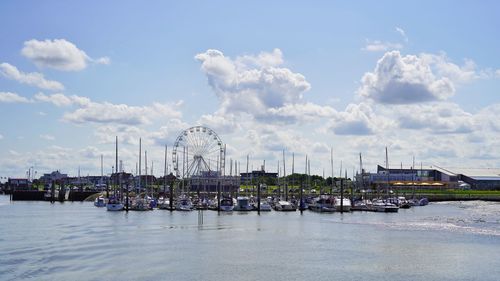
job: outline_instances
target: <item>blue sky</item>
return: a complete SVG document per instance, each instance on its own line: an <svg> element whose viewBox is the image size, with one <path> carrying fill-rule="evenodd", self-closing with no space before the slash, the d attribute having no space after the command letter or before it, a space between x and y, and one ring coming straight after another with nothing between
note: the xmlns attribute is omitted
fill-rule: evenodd
<svg viewBox="0 0 500 281"><path fill-rule="evenodd" d="M335 1L250 1L243 3L231 1L75 1L68 3L57 1L3 1L0 5L0 83L0 111L4 118L0 125L0 176L22 176L31 165L40 173L58 169L74 175L80 166L84 173L98 173L101 153L105 156L106 167L113 165L113 139L118 134L125 168L134 171L138 138L142 137L151 160L162 163L162 144L171 145L181 130L196 125L205 125L214 129L228 146L228 158L244 162L249 153L256 167L264 158L275 166L283 149L300 157L312 156L311 170L320 175L323 168L329 170L329 148L333 147L335 171L343 160L348 170L357 169L358 153L362 152L369 171L384 160L384 147L389 146L390 163L409 165L413 157L429 165L500 167L500 127L495 122L499 113L500 51L499 21L495 14L500 8L496 1L417 1L413 3L396 1L339 2Z"/></svg>

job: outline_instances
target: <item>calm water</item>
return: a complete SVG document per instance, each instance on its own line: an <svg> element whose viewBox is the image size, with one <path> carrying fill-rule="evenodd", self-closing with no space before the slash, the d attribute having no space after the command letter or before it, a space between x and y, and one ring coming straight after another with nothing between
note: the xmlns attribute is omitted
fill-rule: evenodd
<svg viewBox="0 0 500 281"><path fill-rule="evenodd" d="M109 212L95 207L89 202L80 203L10 202L8 196L0 196L0 280L220 280L470 280L500 280L500 203L470 202L437 203L424 207L402 210L397 214L366 213L358 212L345 214L289 213L238 213L218 215L212 211L204 211L204 225L198 226L198 212L181 213L158 210L150 212Z"/></svg>

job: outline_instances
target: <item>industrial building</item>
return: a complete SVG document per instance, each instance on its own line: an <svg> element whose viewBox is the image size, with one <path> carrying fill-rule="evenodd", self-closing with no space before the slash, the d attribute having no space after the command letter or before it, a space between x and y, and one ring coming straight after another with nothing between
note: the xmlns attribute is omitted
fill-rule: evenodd
<svg viewBox="0 0 500 281"><path fill-rule="evenodd" d="M428 166L404 168L402 167L391 167L388 169L378 164L376 173L363 172L362 174L358 174L356 179L360 185L366 188L378 188L405 189L411 188L426 189L433 189L437 188L448 189L462 188L465 186L472 189L485 190L500 190L500 169L478 168L445 168L437 166Z"/></svg>

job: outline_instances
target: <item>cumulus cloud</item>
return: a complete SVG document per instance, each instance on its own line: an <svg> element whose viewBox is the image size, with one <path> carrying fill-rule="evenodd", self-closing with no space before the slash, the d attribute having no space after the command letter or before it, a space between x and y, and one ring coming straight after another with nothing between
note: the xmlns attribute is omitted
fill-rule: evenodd
<svg viewBox="0 0 500 281"><path fill-rule="evenodd" d="M0 103L28 103L33 102L29 99L24 97L17 94L18 93L4 92L0 92Z"/></svg>
<svg viewBox="0 0 500 281"><path fill-rule="evenodd" d="M287 123L293 123L301 121L313 121L319 118L330 118L336 115L337 111L333 108L329 106L325 106L319 105L312 103L308 102L306 103L302 103L286 104L281 107L277 108L269 108L267 111L266 119L270 119Z"/></svg>
<svg viewBox="0 0 500 281"><path fill-rule="evenodd" d="M107 102L99 103L95 102L91 102L72 112L67 113L63 116L63 120L73 123L81 124L84 123L110 123L130 125L150 124L153 119L164 118L177 118L181 117L181 113L177 109L182 103L168 104L153 103L151 106L131 106L124 104L114 104Z"/></svg>
<svg viewBox="0 0 500 281"><path fill-rule="evenodd" d="M238 117L233 114L221 114L217 112L213 114L208 114L202 115L198 121L199 124L206 126L210 128L219 133L231 133L241 128L241 123ZM252 118L250 115L248 118Z"/></svg>
<svg viewBox="0 0 500 281"><path fill-rule="evenodd" d="M0 74L6 78L16 81L20 83L38 87L39 88L49 90L63 90L64 86L59 82L45 79L43 74L37 72L25 73L20 71L14 66L8 63L0 63Z"/></svg>
<svg viewBox="0 0 500 281"><path fill-rule="evenodd" d="M378 52L391 50L395 50L403 48L403 45L399 43L384 42L379 40L373 40L375 41L367 40L366 44L362 49L362 50L372 52Z"/></svg>
<svg viewBox="0 0 500 281"><path fill-rule="evenodd" d="M173 144L180 133L184 130L190 127L190 125L178 119L173 118L168 120L166 125L161 127L159 130L150 133L148 137L152 139L155 144L160 145Z"/></svg>
<svg viewBox="0 0 500 281"><path fill-rule="evenodd" d="M407 104L425 102L439 100L444 100L451 96L455 93L455 89L451 80L447 77L439 77L434 74L428 61L418 56L413 55L401 56L400 51L392 51L384 54L382 58L378 60L377 64L373 72L365 73L361 81L362 84L357 93L361 96L383 104Z"/></svg>
<svg viewBox="0 0 500 281"><path fill-rule="evenodd" d="M35 63L38 67L45 68L51 68L62 71L77 71L85 69L90 61L91 62L99 64L109 64L111 59L105 57L94 59L88 56L84 51L80 49L74 44L64 39L45 40L41 41L34 39L25 42L21 54Z"/></svg>
<svg viewBox="0 0 500 281"><path fill-rule="evenodd" d="M90 104L91 102L89 98L74 95L70 96L67 96L63 94L59 93L48 95L43 94L45 93L37 93L34 97L34 99L38 101L51 103L59 107L75 105L80 106L86 106Z"/></svg>
<svg viewBox="0 0 500 281"><path fill-rule="evenodd" d="M412 129L420 131L426 131L435 134L467 134L479 129L473 115L460 108L457 104L449 102L437 103L413 105L409 105L397 107L394 107L390 110L396 114L395 119L396 119L400 128L408 129Z"/></svg>
<svg viewBox="0 0 500 281"><path fill-rule="evenodd" d="M436 75L442 77L446 77L455 83L464 83L469 82L475 79L485 78L489 78L491 76L491 71L481 70L477 70L477 66L473 60L467 59L464 60L464 65L462 66L452 63L445 53L441 52L440 54L432 54L424 53L419 56L424 62L426 64L430 66Z"/></svg>
<svg viewBox="0 0 500 281"><path fill-rule="evenodd" d="M219 99L221 113L248 113L255 116L267 116L269 108L279 108L287 104L291 104L299 102L302 98L303 93L310 89L310 85L302 74L292 72L289 68L280 67L283 61L281 51L277 48L271 53L262 53L256 56L251 56L247 55L233 59L227 57L220 51L211 49L196 55L195 59L201 62L201 68L207 77L210 85Z"/></svg>
<svg viewBox="0 0 500 281"><path fill-rule="evenodd" d="M371 107L368 104L363 103L359 104L350 104L346 107L345 111L337 112L328 126L336 135L371 135L382 129L386 126L381 118L376 115Z"/></svg>
<svg viewBox="0 0 500 281"><path fill-rule="evenodd" d="M50 141L54 141L55 139L55 137L51 135L45 134L41 134L40 137L41 139Z"/></svg>

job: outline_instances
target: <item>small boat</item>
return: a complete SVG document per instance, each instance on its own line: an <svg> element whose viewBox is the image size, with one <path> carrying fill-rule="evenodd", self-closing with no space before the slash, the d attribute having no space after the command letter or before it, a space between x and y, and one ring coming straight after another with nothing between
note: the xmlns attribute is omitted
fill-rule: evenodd
<svg viewBox="0 0 500 281"><path fill-rule="evenodd" d="M317 212L332 212L336 211L336 209L334 205L334 198L332 198L326 195L321 195L321 196L315 199L312 204L309 205L309 209L312 211Z"/></svg>
<svg viewBox="0 0 500 281"><path fill-rule="evenodd" d="M169 210L170 210L171 206L170 205L170 200L169 198L165 198L161 197L158 202L158 209ZM172 209L175 209L175 205L172 204Z"/></svg>
<svg viewBox="0 0 500 281"><path fill-rule="evenodd" d="M233 211L234 207L233 201L232 198L228 197L223 197L220 202L220 211L229 212Z"/></svg>
<svg viewBox="0 0 500 281"><path fill-rule="evenodd" d="M198 199L196 203L194 204L196 209L199 210L207 210L209 207L211 203L208 199L209 198L203 197L205 198Z"/></svg>
<svg viewBox="0 0 500 281"><path fill-rule="evenodd" d="M411 205L405 197L401 196L397 198L397 204L400 209L407 209L411 208Z"/></svg>
<svg viewBox="0 0 500 281"><path fill-rule="evenodd" d="M288 201L280 200L274 204L274 209L277 211L296 211L296 209L295 205Z"/></svg>
<svg viewBox="0 0 500 281"><path fill-rule="evenodd" d="M106 205L107 210L110 211L121 211L124 209L124 205L119 199L115 197L111 197L108 201Z"/></svg>
<svg viewBox="0 0 500 281"><path fill-rule="evenodd" d="M335 197L334 204L336 211L350 212L351 210L351 200L345 197L341 199L340 197Z"/></svg>
<svg viewBox="0 0 500 281"><path fill-rule="evenodd" d="M376 212L398 212L399 208L398 206L392 203L390 203L384 200L375 200L377 201L373 202L373 207Z"/></svg>
<svg viewBox="0 0 500 281"><path fill-rule="evenodd" d="M427 198L423 198L419 200L419 206L425 206L429 204L429 200Z"/></svg>
<svg viewBox="0 0 500 281"><path fill-rule="evenodd" d="M131 206L131 210L136 211L148 211L153 209L150 207L150 203L148 202L146 198L142 198L138 197L133 201Z"/></svg>
<svg viewBox="0 0 500 281"><path fill-rule="evenodd" d="M354 201L352 208L351 206L351 211L368 211L372 210L372 202L369 200L363 199L365 200L358 200Z"/></svg>
<svg viewBox="0 0 500 281"><path fill-rule="evenodd" d="M181 211L192 211L193 209L193 205L191 200L188 196L182 195L184 196L179 197L178 201L177 199L176 210Z"/></svg>
<svg viewBox="0 0 500 281"><path fill-rule="evenodd" d="M104 196L100 196L96 198L94 202L94 206L99 207L106 207L107 203L106 205L106 198Z"/></svg>
<svg viewBox="0 0 500 281"><path fill-rule="evenodd" d="M268 200L264 199L261 199L260 203L260 211L265 211L263 212L271 211L272 209L272 207ZM259 209L258 205L258 201L256 200L255 200L251 203L252 208L256 211Z"/></svg>
<svg viewBox="0 0 500 281"><path fill-rule="evenodd" d="M252 211L253 209L253 208L249 203L249 198L244 196L239 196L238 195L236 204L233 209L235 211Z"/></svg>
<svg viewBox="0 0 500 281"><path fill-rule="evenodd" d="M268 201L266 200L264 200L260 202L260 211L271 211L272 209L272 208Z"/></svg>

